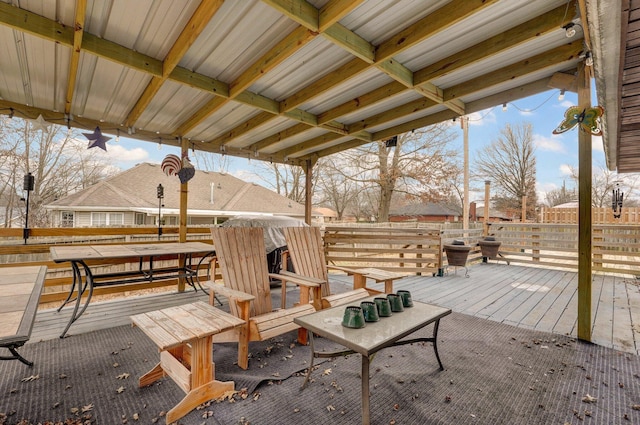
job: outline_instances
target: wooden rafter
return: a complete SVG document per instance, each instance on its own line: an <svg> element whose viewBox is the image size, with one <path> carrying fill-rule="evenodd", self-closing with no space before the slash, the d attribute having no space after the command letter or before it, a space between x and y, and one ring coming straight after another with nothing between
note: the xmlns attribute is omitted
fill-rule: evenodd
<svg viewBox="0 0 640 425"><path fill-rule="evenodd" d="M162 67L162 76L152 76L151 80L138 100L130 112L125 122L126 127L133 127L153 98L177 66L179 62L204 29L214 15L223 4L224 0L203 0L193 14L164 59Z"/></svg>
<svg viewBox="0 0 640 425"><path fill-rule="evenodd" d="M71 112L71 106L73 99L80 55L84 30L84 24L86 12L86 0L77 0L74 21L73 47L71 53L68 78L67 83L67 89L65 99L65 113L68 114Z"/></svg>

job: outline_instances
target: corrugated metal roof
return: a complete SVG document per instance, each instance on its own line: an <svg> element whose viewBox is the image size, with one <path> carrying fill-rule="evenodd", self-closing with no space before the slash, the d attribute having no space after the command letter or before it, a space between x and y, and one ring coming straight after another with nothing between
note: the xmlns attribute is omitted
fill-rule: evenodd
<svg viewBox="0 0 640 425"><path fill-rule="evenodd" d="M551 89L573 89L550 84L555 73L573 74L585 48L580 34L567 40L561 26L579 21L576 2L563 0L339 0L217 0L149 1L89 0L82 14L83 1L57 0L0 0L0 113L34 119L41 115L49 122L92 130L99 125L103 133L125 132L145 141L176 145L186 138L194 149L279 162L298 164L362 143L386 139L397 134Z"/></svg>

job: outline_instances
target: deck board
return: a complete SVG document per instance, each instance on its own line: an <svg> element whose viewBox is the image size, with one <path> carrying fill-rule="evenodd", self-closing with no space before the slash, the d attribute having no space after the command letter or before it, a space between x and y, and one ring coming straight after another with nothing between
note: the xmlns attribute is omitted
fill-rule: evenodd
<svg viewBox="0 0 640 425"><path fill-rule="evenodd" d="M410 290L414 299L450 308L454 311L516 326L548 332L576 336L577 312L577 273L566 271L524 266L508 265L501 263L487 263L470 266L468 279L461 271L440 276L408 276L395 282L394 289ZM640 355L640 280L598 274L593 276L592 295L592 312L593 318L592 341L597 344ZM131 323L130 315L207 299L205 294L187 291L182 293L128 297L124 299L92 303L85 314L70 328L70 335ZM54 310L40 310L36 317L31 342L58 337L67 323L71 307L66 307L59 313ZM353 277L342 274L330 274L331 284L341 291L353 284Z"/></svg>

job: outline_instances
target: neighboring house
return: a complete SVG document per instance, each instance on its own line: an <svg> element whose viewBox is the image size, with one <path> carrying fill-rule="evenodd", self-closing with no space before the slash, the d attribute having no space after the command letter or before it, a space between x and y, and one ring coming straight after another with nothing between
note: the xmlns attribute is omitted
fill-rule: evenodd
<svg viewBox="0 0 640 425"><path fill-rule="evenodd" d="M391 209L389 213L389 222L413 221L422 222L456 222L462 219L462 213L442 204L430 203L414 203L396 207Z"/></svg>
<svg viewBox="0 0 640 425"><path fill-rule="evenodd" d="M158 224L158 218L160 214L164 225L175 226L179 225L180 181L177 176L167 176L158 164L142 163L113 177L100 182L86 189L57 200L45 206L50 211L52 227L146 226ZM209 225L221 223L231 216L246 214L280 215L304 219L304 206L259 185L245 182L228 174L203 171L196 171L194 176L188 183L187 225ZM157 188L160 183L164 188L164 198L159 202Z"/></svg>
<svg viewBox="0 0 640 425"><path fill-rule="evenodd" d="M471 222L478 221L484 222L484 202L481 203L471 202L469 212ZM489 222L509 221L513 221L513 217L509 216L507 213L497 210L490 205L489 208Z"/></svg>

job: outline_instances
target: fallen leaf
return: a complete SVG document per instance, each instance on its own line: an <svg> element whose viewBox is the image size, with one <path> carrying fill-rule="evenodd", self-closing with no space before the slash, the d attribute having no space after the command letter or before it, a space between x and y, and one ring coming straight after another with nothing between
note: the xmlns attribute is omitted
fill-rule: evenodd
<svg viewBox="0 0 640 425"><path fill-rule="evenodd" d="M138 413L134 413L132 416L133 419L137 421L138 419L139 421L139 417Z"/></svg>
<svg viewBox="0 0 640 425"><path fill-rule="evenodd" d="M632 409L635 410L640 410L640 404L634 404L636 405L632 405Z"/></svg>
<svg viewBox="0 0 640 425"><path fill-rule="evenodd" d="M323 375L327 375L331 374L332 371L331 368L327 368L329 369L325 369L322 374Z"/></svg>
<svg viewBox="0 0 640 425"><path fill-rule="evenodd" d="M60 374L59 377L59 379L66 379L67 377L67 375L65 374Z"/></svg>
<svg viewBox="0 0 640 425"><path fill-rule="evenodd" d="M261 394L262 393L257 392L255 394L254 392L253 399L255 401L257 401L259 398Z"/></svg>
<svg viewBox="0 0 640 425"><path fill-rule="evenodd" d="M120 379L126 379L131 375L128 373L123 373L119 375L115 378Z"/></svg>
<svg viewBox="0 0 640 425"><path fill-rule="evenodd" d="M115 391L119 394L125 391L125 388L122 386L121 386Z"/></svg>
<svg viewBox="0 0 640 425"><path fill-rule="evenodd" d="M588 394L586 394L582 399L583 402L588 403L595 403L597 400L597 398L592 396Z"/></svg>
<svg viewBox="0 0 640 425"><path fill-rule="evenodd" d="M21 379L21 382L28 382L36 380L40 378L39 375L32 375L28 377L26 377Z"/></svg>
<svg viewBox="0 0 640 425"><path fill-rule="evenodd" d="M82 409L82 413L85 413L92 410L94 408L94 404L92 402L91 404L83 406Z"/></svg>
<svg viewBox="0 0 640 425"><path fill-rule="evenodd" d="M329 405L325 408L329 411L334 411L335 409L336 408L332 405Z"/></svg>

